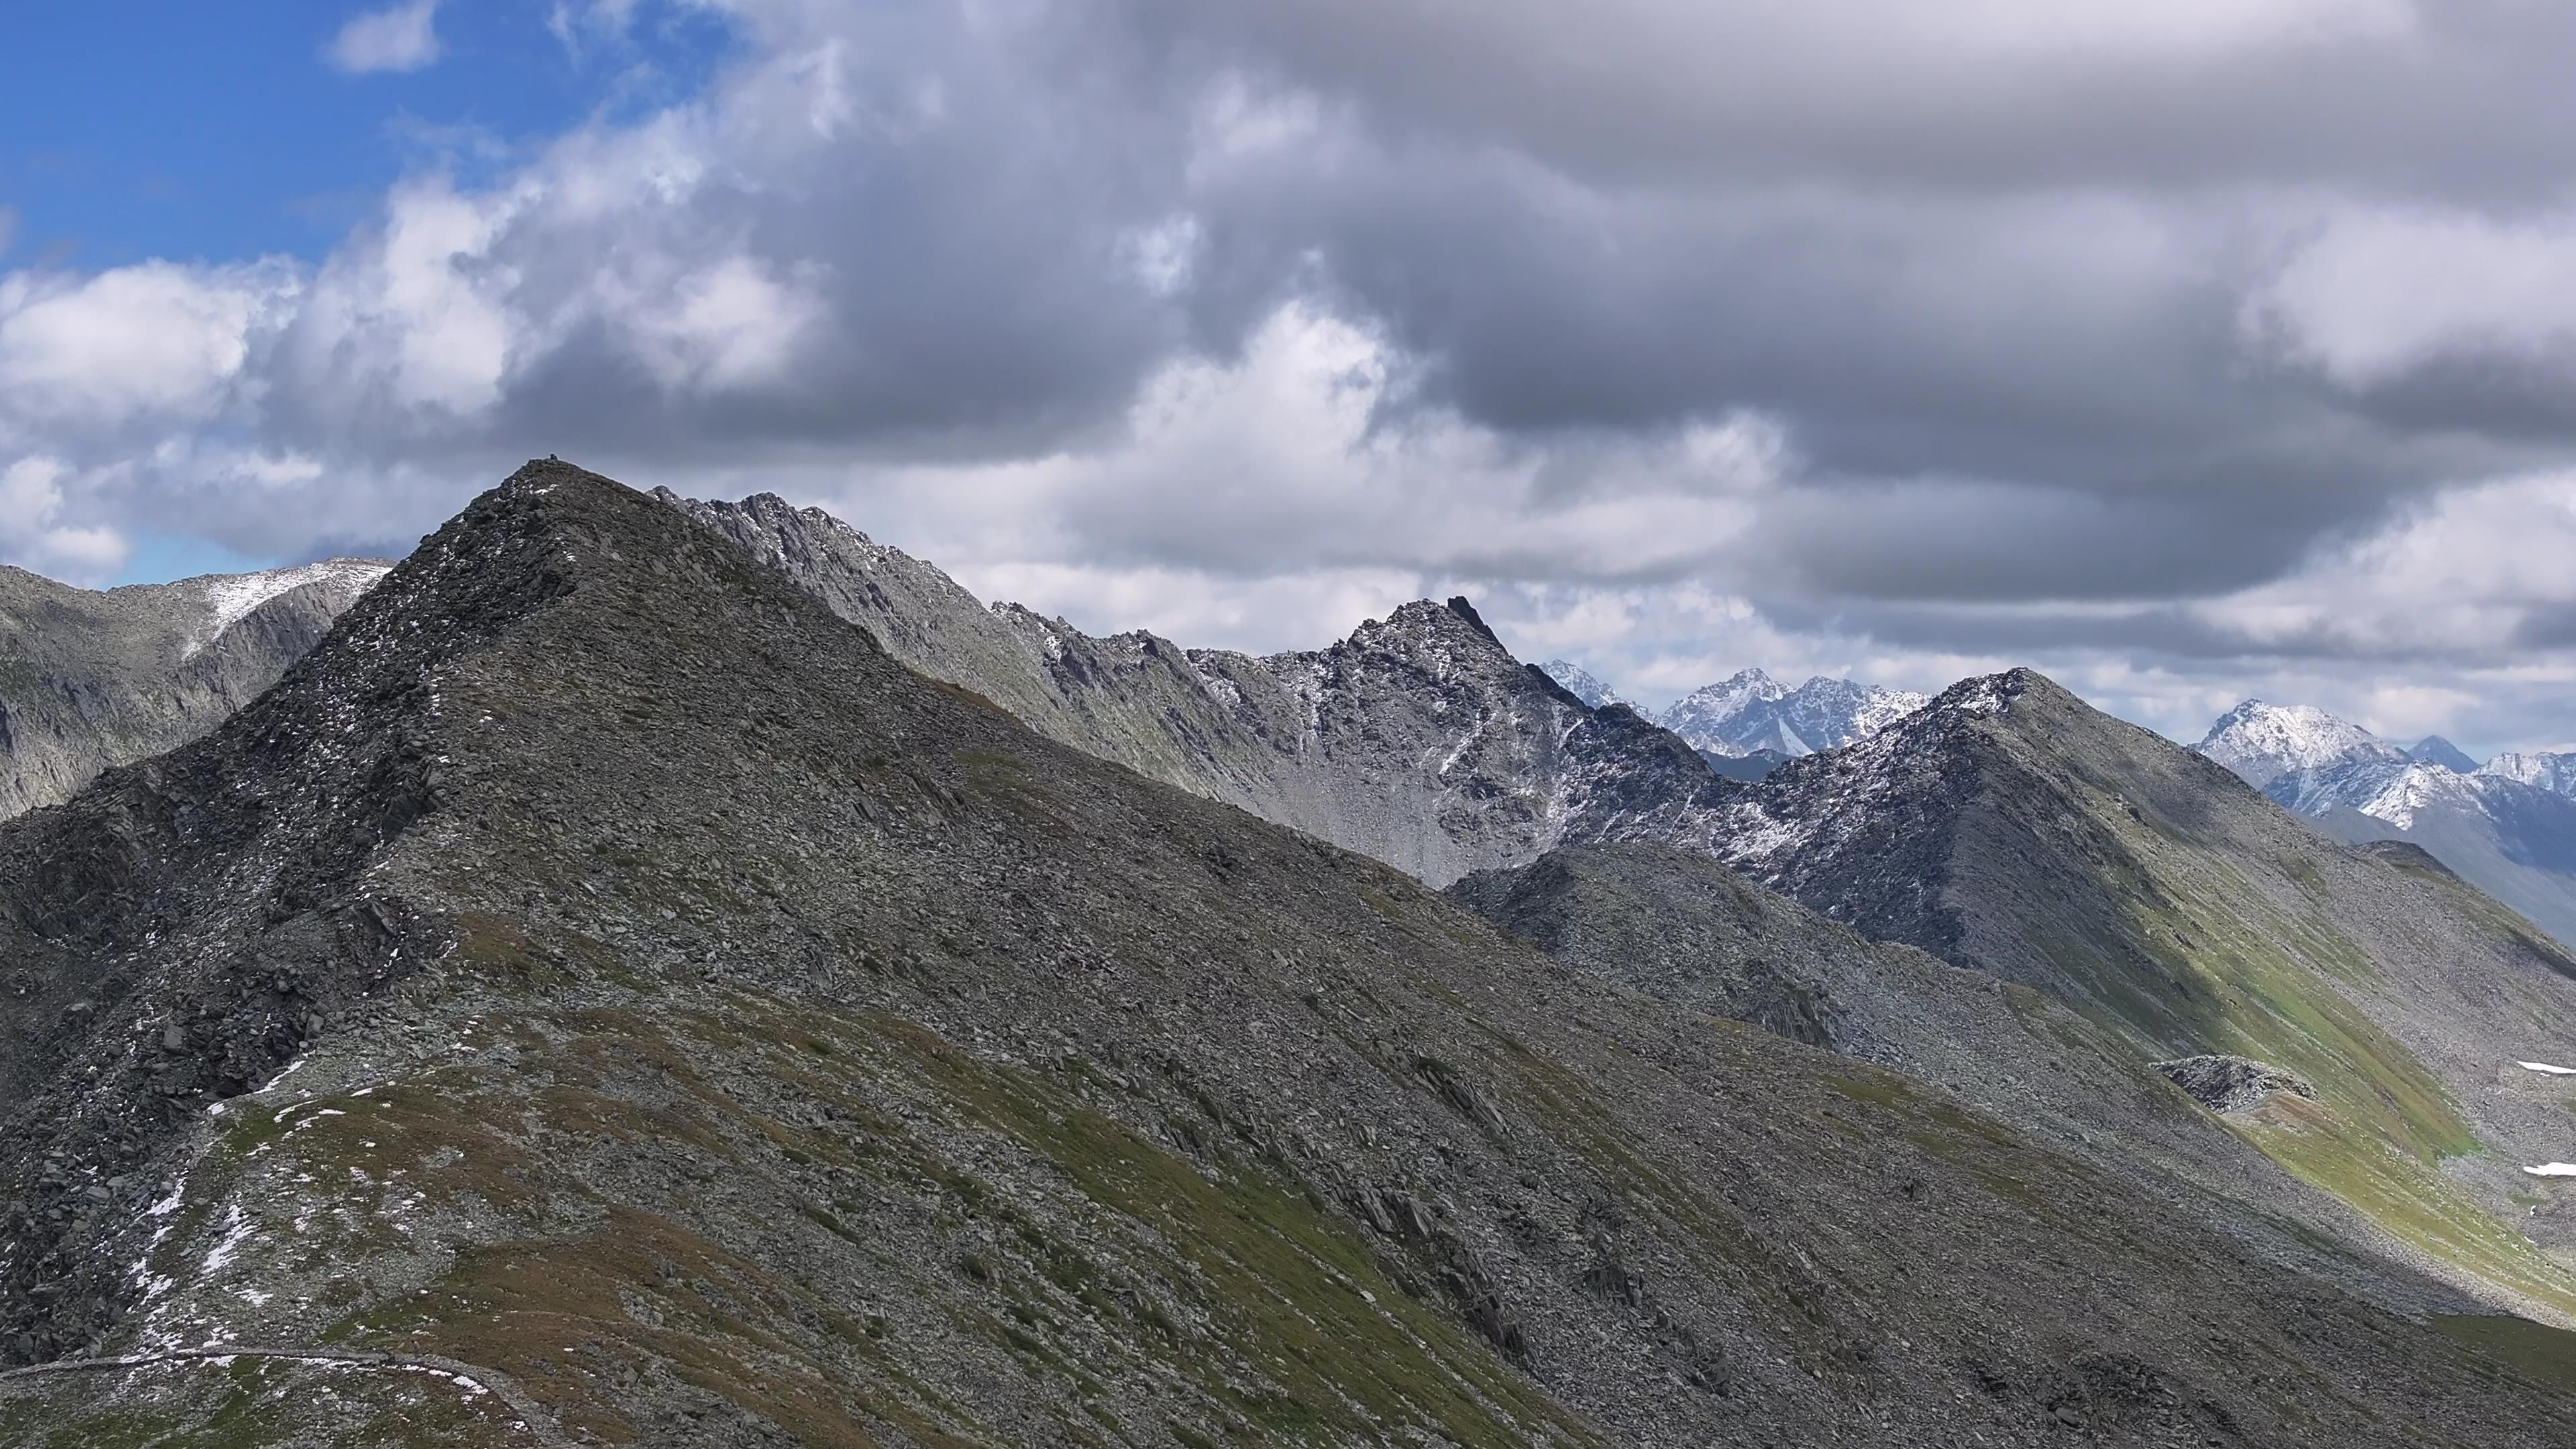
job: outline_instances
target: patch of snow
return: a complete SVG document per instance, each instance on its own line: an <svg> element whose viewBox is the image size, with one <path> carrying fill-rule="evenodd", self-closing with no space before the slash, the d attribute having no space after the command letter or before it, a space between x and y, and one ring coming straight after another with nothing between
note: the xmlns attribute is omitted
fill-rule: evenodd
<svg viewBox="0 0 2576 1449"><path fill-rule="evenodd" d="M207 1253L201 1265L202 1276L213 1276L235 1259L241 1246L250 1239L255 1229L238 1203L228 1206L224 1234Z"/></svg>
<svg viewBox="0 0 2576 1449"><path fill-rule="evenodd" d="M363 593L391 570L386 565L341 559L235 576L218 576L205 579L205 602L209 618L183 650L182 658L193 657L262 605L291 590L313 583L338 582L354 586L352 592Z"/></svg>
<svg viewBox="0 0 2576 1449"><path fill-rule="evenodd" d="M2521 1061L2516 1064L2527 1071L2552 1075L2576 1076L2576 1069L2539 1062L2529 1061Z"/></svg>
<svg viewBox="0 0 2576 1449"><path fill-rule="evenodd" d="M2560 1162L2553 1162L2534 1166L2527 1166L2523 1170L2526 1174L2543 1177L2576 1177L2576 1164Z"/></svg>

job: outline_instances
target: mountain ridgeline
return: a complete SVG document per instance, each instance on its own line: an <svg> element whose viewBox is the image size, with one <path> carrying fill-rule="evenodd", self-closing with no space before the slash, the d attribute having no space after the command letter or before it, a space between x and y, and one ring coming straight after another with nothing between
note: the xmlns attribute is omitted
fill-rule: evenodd
<svg viewBox="0 0 2576 1449"><path fill-rule="evenodd" d="M1701 834L1738 793L1684 742L1619 705L1596 710L1539 670L1514 660L1465 599L1408 604L1327 649L1257 658L1229 651L1184 648L1141 631L1099 639L1011 604L987 608L935 567L881 544L825 513L761 494L737 504L688 501L662 492L662 501L726 535L882 641L891 655L924 674L975 691L1054 740L1391 864L1435 886L1480 869L1523 863L1561 841L1686 838Z"/></svg>
<svg viewBox="0 0 2576 1449"><path fill-rule="evenodd" d="M0 819L64 799L104 769L166 751L203 733L272 684L388 566L344 558L298 568L90 592L0 565Z"/></svg>
<svg viewBox="0 0 2576 1449"><path fill-rule="evenodd" d="M2560 1312L2555 1262L2491 1210L2492 1166L2568 1117L2551 1078L2476 1071L2564 1024L2570 968L2517 919L2409 854L2336 846L2206 761L2105 721L2031 675L1975 681L1860 742L1741 786L1623 707L1593 710L1511 659L1464 605L1414 605L1322 653L1249 661L981 609L927 567L782 506L675 506L549 459L478 499L354 603L274 687L204 736L0 826L0 943L17 1001L0 1038L0 1443L257 1445L1515 1444L2516 1446L2548 1441L2576 1402L2564 1334L2493 1307Z"/></svg>

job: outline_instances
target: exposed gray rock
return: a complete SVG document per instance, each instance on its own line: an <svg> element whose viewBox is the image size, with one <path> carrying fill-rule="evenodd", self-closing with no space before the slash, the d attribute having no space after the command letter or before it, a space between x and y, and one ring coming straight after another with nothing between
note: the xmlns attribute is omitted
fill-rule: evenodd
<svg viewBox="0 0 2576 1449"><path fill-rule="evenodd" d="M291 569L90 592L0 565L0 819L63 800L105 768L158 754L194 738L271 685L389 565L343 559Z"/></svg>
<svg viewBox="0 0 2576 1449"><path fill-rule="evenodd" d="M2249 1111L2264 1104L2274 1093L2283 1092L2312 1101L2318 1096L2314 1087L2303 1078L2261 1062L2234 1055L2214 1054L2157 1062L2153 1067L2210 1110L2223 1115Z"/></svg>
<svg viewBox="0 0 2576 1449"><path fill-rule="evenodd" d="M1136 771L1374 857L1438 886L1472 870L1522 863L1563 840L1694 838L1735 795L1684 742L1617 704L1597 710L1506 650L1464 599L1410 603L1325 650L1258 657L1220 650L1186 650L1141 631L1099 639L1011 604L985 607L933 566L881 544L825 513L761 494L737 503L686 501L664 490L655 496L724 534L877 637L908 666L987 697L1038 732Z"/></svg>

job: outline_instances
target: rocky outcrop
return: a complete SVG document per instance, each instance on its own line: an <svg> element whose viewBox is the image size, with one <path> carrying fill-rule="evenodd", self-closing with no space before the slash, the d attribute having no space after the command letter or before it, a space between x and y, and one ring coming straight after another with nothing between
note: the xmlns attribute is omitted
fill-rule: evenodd
<svg viewBox="0 0 2576 1449"><path fill-rule="evenodd" d="M2313 1085L2296 1075L2248 1058L2224 1054L2212 1054L2153 1063L2154 1068L2211 1111L2224 1115L2249 1111L2264 1104L2274 1093L2285 1093L2313 1101L2318 1095Z"/></svg>

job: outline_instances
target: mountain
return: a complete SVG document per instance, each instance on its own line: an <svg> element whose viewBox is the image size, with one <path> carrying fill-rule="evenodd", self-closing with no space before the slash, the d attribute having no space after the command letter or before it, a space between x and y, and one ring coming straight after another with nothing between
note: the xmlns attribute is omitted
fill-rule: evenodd
<svg viewBox="0 0 2576 1449"><path fill-rule="evenodd" d="M2260 789L2289 776L2319 776L2371 765L2400 769L2408 760L2406 753L2363 729L2312 706L2275 706L2250 698L2219 718L2196 748Z"/></svg>
<svg viewBox="0 0 2576 1449"><path fill-rule="evenodd" d="M2565 1313L2576 1309L2576 1279L2560 1256L2576 1248L2576 1194L2545 1187L2525 1169L2565 1159L2567 1094L2516 1065L2576 1046L2576 959L2516 916L2403 843L2349 849L2281 810L2212 760L2097 712L2041 676L2023 669L1956 685L1923 710L1853 747L1782 766L1733 821L1717 849L1744 873L1851 927L2043 991L2126 1036L2146 1059L2234 1056L2311 1084L2314 1097L2276 1093L2238 1129L2303 1180L2343 1198L2459 1282L2483 1281ZM2241 720L2275 757L2306 760L2329 734L2313 716L2291 716L2292 730Z"/></svg>
<svg viewBox="0 0 2576 1449"><path fill-rule="evenodd" d="M2480 768L2477 762L2441 735L2428 735L2405 752L2410 760L2438 766L2461 774L2473 773Z"/></svg>
<svg viewBox="0 0 2576 1449"><path fill-rule="evenodd" d="M2275 707L2250 699L2219 720L2197 748L2280 803L2317 821L2320 828L2350 843L2397 838L2419 844L2458 875L2547 930L2563 944L2576 943L2576 796L2551 788L2563 778L2554 755L2502 755L2488 766L2463 771L2465 757L2436 735L2404 752L2362 729L2312 707Z"/></svg>
<svg viewBox="0 0 2576 1449"><path fill-rule="evenodd" d="M2265 1254L2373 1292L2372 1274L2354 1275L2344 1254L2314 1251L2322 1239L2374 1256L2394 1245L2349 1205L2298 1181L2201 1106L2235 1117L2269 1102L2265 1092L2243 1103L2196 1102L2185 1070L2223 1058L2153 1061L2124 1035L2029 987L1947 964L1912 946L1871 939L1754 884L1706 854L1651 845L1564 846L1526 867L1471 875L1445 893L1573 968L1696 1011L1741 1021L1797 1041L1904 1072L2130 1182L2131 1190L2212 1218L2213 1230L2263 1239Z"/></svg>
<svg viewBox="0 0 2576 1449"><path fill-rule="evenodd" d="M1744 757L1767 752L1786 759L1841 746L1868 735L1926 703L1926 696L1823 677L1812 678L1791 690L1758 669L1749 669L1688 694L1657 719L1707 754Z"/></svg>
<svg viewBox="0 0 2576 1449"><path fill-rule="evenodd" d="M2479 768L2479 773L2506 778L2560 795L2576 797L2576 754L2560 753L2508 753L2498 755Z"/></svg>
<svg viewBox="0 0 2576 1449"><path fill-rule="evenodd" d="M933 566L878 542L825 513L761 494L737 503L689 501L661 491L659 500L720 532L873 635L906 666L980 694L1046 736L1174 785L1392 864L1436 886L1474 870L1526 862L1562 840L1696 837L1736 795L1686 744L1619 705L1596 709L1506 650L1465 599L1407 604L1327 649L1258 658L1225 650L1188 650L1143 632L1096 638L1012 604L987 607Z"/></svg>
<svg viewBox="0 0 2576 1449"><path fill-rule="evenodd" d="M0 1019L0 1355L0 1439L32 1443L435 1444L1518 1443L2522 1445L2576 1400L2550 1367L2564 1337L2377 1264L2432 1315L2394 1314L1947 1094L1896 1073L1706 1017L1548 958L1386 867L1044 739L980 698L925 678L728 539L604 478L533 463L430 538L269 691L209 736L0 828L0 947L18 973L19 1009Z"/></svg>
<svg viewBox="0 0 2576 1449"><path fill-rule="evenodd" d="M339 559L295 568L93 592L0 565L0 819L62 800L105 768L161 753L204 732L269 686L390 566L375 561Z"/></svg>
<svg viewBox="0 0 2576 1449"><path fill-rule="evenodd" d="M1625 702L1610 687L1578 665L1562 659L1555 659L1538 666L1546 675L1590 707L1597 709L1606 705Z"/></svg>

